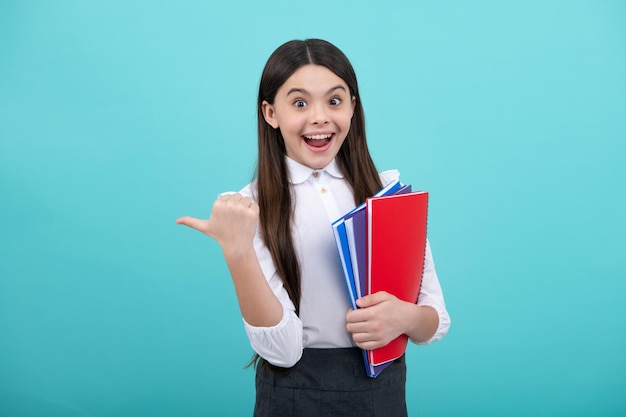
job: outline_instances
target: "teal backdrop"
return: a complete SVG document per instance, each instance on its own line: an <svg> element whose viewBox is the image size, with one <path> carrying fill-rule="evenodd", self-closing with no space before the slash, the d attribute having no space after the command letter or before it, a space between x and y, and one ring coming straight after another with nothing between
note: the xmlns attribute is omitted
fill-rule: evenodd
<svg viewBox="0 0 626 417"><path fill-rule="evenodd" d="M242 188L253 177L256 154L256 92L262 68L270 53L286 40L321 36L343 49L357 70L366 113L371 150L379 169L399 168L405 181L431 193L429 236L453 324L447 337L434 346L408 346L408 408L411 416L626 416L626 186L626 3L619 1L370 1L263 2L178 0L51 1L3 0L0 4L0 416L250 416L254 401L253 370L243 368L252 354L220 248L213 240L173 223L181 215L208 216L217 193Z"/></svg>

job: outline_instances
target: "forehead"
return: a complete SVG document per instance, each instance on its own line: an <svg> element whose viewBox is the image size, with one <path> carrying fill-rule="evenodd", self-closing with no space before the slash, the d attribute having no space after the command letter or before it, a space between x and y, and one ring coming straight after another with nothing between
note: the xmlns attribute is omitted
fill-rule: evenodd
<svg viewBox="0 0 626 417"><path fill-rule="evenodd" d="M318 65L309 64L301 67L292 74L279 89L278 94L287 94L294 89L311 94L326 94L331 90L337 87L343 87L347 93L350 89L342 79L326 67Z"/></svg>

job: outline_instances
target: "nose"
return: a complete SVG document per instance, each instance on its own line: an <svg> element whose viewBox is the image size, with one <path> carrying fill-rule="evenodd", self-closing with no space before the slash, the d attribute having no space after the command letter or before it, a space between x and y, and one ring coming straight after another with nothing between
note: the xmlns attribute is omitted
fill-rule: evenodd
<svg viewBox="0 0 626 417"><path fill-rule="evenodd" d="M317 125L324 125L329 123L329 120L326 107L321 103L317 103L319 104L314 105L311 114L311 120L312 124Z"/></svg>

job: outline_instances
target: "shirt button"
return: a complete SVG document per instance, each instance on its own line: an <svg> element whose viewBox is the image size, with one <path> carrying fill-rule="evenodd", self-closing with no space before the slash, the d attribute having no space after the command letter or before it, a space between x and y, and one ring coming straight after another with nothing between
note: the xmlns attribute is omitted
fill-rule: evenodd
<svg viewBox="0 0 626 417"><path fill-rule="evenodd" d="M318 171L314 171L316 172L312 172L314 173L312 174L314 178L318 178L320 174L319 173Z"/></svg>
<svg viewBox="0 0 626 417"><path fill-rule="evenodd" d="M327 190L325 190L327 189L322 187L321 189L321 193L326 193Z"/></svg>

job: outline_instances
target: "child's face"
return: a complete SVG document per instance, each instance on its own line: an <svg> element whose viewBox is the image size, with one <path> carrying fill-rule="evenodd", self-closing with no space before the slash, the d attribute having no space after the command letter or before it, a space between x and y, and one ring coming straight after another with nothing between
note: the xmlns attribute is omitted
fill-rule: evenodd
<svg viewBox="0 0 626 417"><path fill-rule="evenodd" d="M321 169L330 163L336 156L349 131L354 110L355 98L350 95L349 88L343 80L324 66L306 65L297 70L278 90L273 105L263 101L263 113L266 121L274 128L280 128L285 144L287 155L294 160L313 169Z"/></svg>

